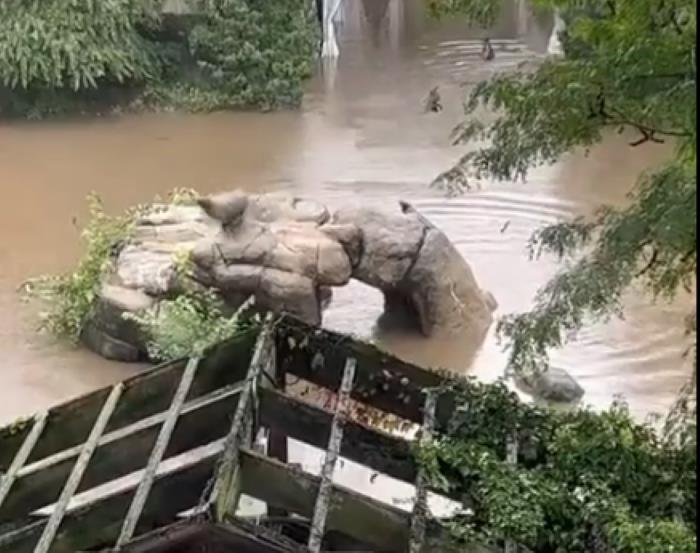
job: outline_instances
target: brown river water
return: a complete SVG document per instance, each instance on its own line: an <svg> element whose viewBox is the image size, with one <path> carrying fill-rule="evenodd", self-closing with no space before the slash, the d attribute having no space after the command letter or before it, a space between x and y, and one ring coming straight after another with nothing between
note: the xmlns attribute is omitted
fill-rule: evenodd
<svg viewBox="0 0 700 553"><path fill-rule="evenodd" d="M78 121L0 124L0 354L0 423L126 377L141 368L110 363L85 351L54 343L35 332L35 321L17 295L17 287L30 276L69 269L79 254L77 223L84 220L86 194L96 190L110 209L118 210L178 187L192 187L204 193L237 187L250 191L287 191L324 202L331 208L355 202L381 206L402 199L409 201L449 235L472 266L481 285L492 292L499 302L498 315L528 309L536 291L557 269L553 260L529 261L525 249L528 237L538 226L592 210L602 203L621 204L639 172L663 160L670 151L660 146L629 148L623 136L609 139L587 157L575 153L555 166L534 170L527 183L485 183L482 188L452 199L426 185L460 156L460 150L451 146L449 133L460 117L464 86L543 53L551 27L546 17L534 18L518 3L490 33L497 55L492 63L482 62L478 55L482 34L456 22L437 23L426 18L417 0L346 0L339 32L342 53L336 63L326 63L309 83L303 110L283 113L153 114ZM608 405L615 395L624 395L637 415L666 410L684 379L682 319L690 308L690 297L668 304L653 304L641 295L630 294L626 320L587 326L575 342L553 355L553 362L574 374L586 390L585 402L598 407ZM482 344L436 342L410 335L383 336L374 330L383 303L378 291L354 283L337 291L324 321L327 326L375 340L400 356L428 365L448 367L492 379L503 373L505 357L492 332ZM422 101L436 84L442 90L444 111L426 115Z"/></svg>

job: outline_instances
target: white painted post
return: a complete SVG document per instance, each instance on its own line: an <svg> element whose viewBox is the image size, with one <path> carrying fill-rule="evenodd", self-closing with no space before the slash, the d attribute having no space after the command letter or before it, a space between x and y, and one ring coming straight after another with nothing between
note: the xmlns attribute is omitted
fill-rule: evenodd
<svg viewBox="0 0 700 553"><path fill-rule="evenodd" d="M323 36L322 57L327 58L335 58L339 56L339 48L337 42L334 23L339 14L342 0L323 0L323 14L324 18L323 27Z"/></svg>
<svg viewBox="0 0 700 553"><path fill-rule="evenodd" d="M554 10L554 26L550 38L547 50L548 55L553 56L560 57L564 55L563 47L560 38L560 34L565 30L566 26L564 21L562 18L559 10Z"/></svg>

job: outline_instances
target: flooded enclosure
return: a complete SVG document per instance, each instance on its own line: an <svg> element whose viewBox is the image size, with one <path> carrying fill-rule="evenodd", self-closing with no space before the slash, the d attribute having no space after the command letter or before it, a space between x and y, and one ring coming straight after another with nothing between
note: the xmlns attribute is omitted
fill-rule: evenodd
<svg viewBox="0 0 700 553"><path fill-rule="evenodd" d="M433 22L417 0L345 0L337 27L341 55L335 60L322 62L308 86L301 111L272 113L148 114L99 119L0 124L0 337L3 358L0 421L5 421L131 375L141 367L111 363L81 349L55 344L36 332L34 315L20 300L17 289L28 277L68 270L80 255L79 228L85 217L87 195L94 190L114 212L179 187L194 188L203 193L239 188L249 192L283 191L324 202L331 209L355 203L379 206L405 199L446 233L471 265L481 286L492 292L499 304L496 316L528 309L536 291L558 270L554 260L529 261L526 249L528 238L539 226L592 211L602 204L620 205L641 171L662 161L672 148L653 144L631 149L625 137L613 136L585 157L582 151L569 156L556 166L534 170L526 183L493 182L453 199L427 185L464 153L451 145L450 132L460 119L463 97L471 84L544 54L553 24L546 14L534 16L521 1L514 2L489 32L465 28L461 22ZM602 408L617 395L624 395L637 415L666 410L685 378L683 318L692 308L690 295L672 304L653 304L641 294L628 296L626 320L588 326L575 342L553 355L553 363L570 371L587 391L583 401ZM367 338L403 358L426 366L450 368L491 380L502 375L506 358L491 329L484 343L428 340L412 333L379 331L375 325L384 301L380 293L356 282L336 291L323 323L330 328ZM438 85L444 109L438 113L425 113L424 98ZM495 61L486 64L479 56L482 38L488 35L495 47Z"/></svg>

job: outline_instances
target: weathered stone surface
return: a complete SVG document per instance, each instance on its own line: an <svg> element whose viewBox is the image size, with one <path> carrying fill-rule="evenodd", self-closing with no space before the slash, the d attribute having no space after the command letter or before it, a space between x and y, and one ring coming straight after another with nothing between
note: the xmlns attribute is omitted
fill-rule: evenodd
<svg viewBox="0 0 700 553"><path fill-rule="evenodd" d="M108 359L126 362L134 362L139 360L144 356L140 353L146 350L146 338L136 322L125 315L141 313L153 306L156 300L142 291L105 283L96 302L92 319L86 324L81 336L82 341L94 351Z"/></svg>
<svg viewBox="0 0 700 553"><path fill-rule="evenodd" d="M92 322L86 328L84 342L101 355L135 361L147 340L132 321L124 320L124 313L137 313L182 292L183 284L178 265L184 254L190 254L194 267L189 284L217 288L232 309L252 294L263 308L292 314L311 324L321 324L322 311L331 301L332 287L344 285L353 277L385 292L387 311L403 309L403 317L414 317L425 335L461 332L466 328L482 333L488 328L495 305L493 297L479 288L469 267L444 234L408 204L399 202L394 209L343 208L331 218L327 209L316 202L279 194L246 195L238 191L200 199L195 206L160 206L139 219L131 239L117 254L114 273L106 279Z"/></svg>
<svg viewBox="0 0 700 553"><path fill-rule="evenodd" d="M185 223L201 223L207 225L212 224L212 218L205 213L199 206L179 205L164 205L157 205L147 213L139 217L137 224L140 226L156 226L173 225Z"/></svg>
<svg viewBox="0 0 700 553"><path fill-rule="evenodd" d="M269 309L281 312L286 312L314 325L321 325L321 299L318 293L317 287L311 279L297 274L270 268L263 268L262 273L260 287L256 295L259 304Z"/></svg>
<svg viewBox="0 0 700 553"><path fill-rule="evenodd" d="M202 198L198 201L199 206L211 217L220 221L223 226L235 226L242 218L248 206L248 197L244 194L238 191L231 192Z"/></svg>
<svg viewBox="0 0 700 553"><path fill-rule="evenodd" d="M134 245L130 244L123 248L118 257L117 264L117 276L124 287L139 290L153 296L164 296L175 286L177 278L175 258L174 257L175 251L168 252L146 245Z"/></svg>
<svg viewBox="0 0 700 553"><path fill-rule="evenodd" d="M446 333L457 333L467 328L486 330L491 323L493 310L487 298L479 287L470 267L442 232L434 228L428 228L421 248L412 266L398 287L402 292L411 298L417 311L423 333L430 335L437 332Z"/></svg>
<svg viewBox="0 0 700 553"><path fill-rule="evenodd" d="M566 370L559 368L551 368L534 377L516 377L515 381L519 388L525 392L534 396L535 398L553 402L568 403L578 401L585 393L583 389L578 383Z"/></svg>
<svg viewBox="0 0 700 553"><path fill-rule="evenodd" d="M113 336L121 336L131 343L139 341L140 333L137 324L123 315L128 314L142 313L154 306L156 300L142 291L106 284L102 289L95 306L96 319L100 324L101 329Z"/></svg>
<svg viewBox="0 0 700 553"><path fill-rule="evenodd" d="M352 268L356 268L361 259L363 242L362 232L355 224L333 224L329 223L319 227L319 230L335 241L341 244L350 260Z"/></svg>
<svg viewBox="0 0 700 553"><path fill-rule="evenodd" d="M285 194L277 193L250 196L248 209L246 215L252 219L266 223L278 221L291 221L312 223L319 226L329 220L330 215L326 207L311 200L293 197Z"/></svg>
<svg viewBox="0 0 700 553"><path fill-rule="evenodd" d="M140 361L143 357L142 352L138 346L121 340L110 335L98 327L96 323L92 321L88 321L84 326L81 335L81 340L88 348L106 359L123 362L131 363Z"/></svg>
<svg viewBox="0 0 700 553"><path fill-rule="evenodd" d="M351 207L338 210L333 217L333 224L353 224L359 228L363 237L362 256L352 274L355 278L382 290L393 288L403 279L421 247L425 227L417 217L407 216L397 209L382 211L376 209L360 207Z"/></svg>
<svg viewBox="0 0 700 553"><path fill-rule="evenodd" d="M468 329L479 334L484 334L492 320L492 313L496 307L494 298L480 289L469 266L446 236L407 203L400 201L393 210L380 210L368 208L346 208L337 212L333 218L333 223L357 225L363 235L360 260L353 270L353 277L383 291L385 295L385 310L399 309L404 317L407 305L416 313L421 330L426 335L458 333Z"/></svg>
<svg viewBox="0 0 700 553"><path fill-rule="evenodd" d="M192 253L198 277L202 282L230 293L254 293L260 304L274 310L287 312L314 324L320 324L322 305L327 302L329 287L347 284L352 275L351 261L342 243L320 229L319 224L328 219L327 209L317 204L280 195L262 195L249 198L245 211L237 216L235 223L224 227L221 232L196 245ZM210 201L200 201L209 214L221 220L228 220L231 209L224 207L232 202L240 204L237 198L217 196ZM345 235L349 235L351 229L344 229ZM321 287L326 287L324 293L320 292Z"/></svg>

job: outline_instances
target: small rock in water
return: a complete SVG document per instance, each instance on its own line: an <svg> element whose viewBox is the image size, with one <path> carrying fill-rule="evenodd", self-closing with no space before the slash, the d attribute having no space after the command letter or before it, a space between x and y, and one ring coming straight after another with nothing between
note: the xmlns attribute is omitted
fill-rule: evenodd
<svg viewBox="0 0 700 553"><path fill-rule="evenodd" d="M578 383L566 370L558 368L551 368L541 374L531 378L516 377L516 383L520 389L527 393L531 394L537 398L555 402L570 403L579 400L585 393L583 389Z"/></svg>

